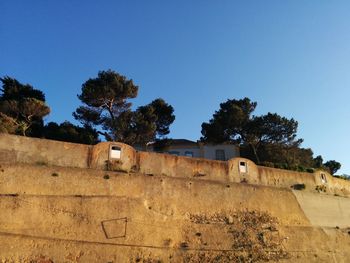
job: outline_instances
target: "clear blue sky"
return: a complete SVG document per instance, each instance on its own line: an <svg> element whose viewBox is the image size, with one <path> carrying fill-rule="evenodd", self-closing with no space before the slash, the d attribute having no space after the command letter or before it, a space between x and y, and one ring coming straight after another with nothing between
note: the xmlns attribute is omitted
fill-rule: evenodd
<svg viewBox="0 0 350 263"><path fill-rule="evenodd" d="M208 121L221 102L229 98L242 98L246 96L258 102L257 115L272 112L299 120L298 136L304 139L303 147L311 147L316 155L321 154L325 160L334 159L342 163L343 168L339 173L350 173L350 121L350 88L350 1L243 1L191 1L187 0L181 1L139 1L35 0L31 1L1 0L0 5L0 76L8 75L44 91L52 111L46 121L61 122L65 120L73 121L72 113L79 104L77 96L81 89L81 84L89 78L96 76L99 70L112 69L132 79L139 87L139 97L133 101L135 106L145 104L160 96L175 107L176 119L171 128L171 138L199 139L202 121Z"/></svg>

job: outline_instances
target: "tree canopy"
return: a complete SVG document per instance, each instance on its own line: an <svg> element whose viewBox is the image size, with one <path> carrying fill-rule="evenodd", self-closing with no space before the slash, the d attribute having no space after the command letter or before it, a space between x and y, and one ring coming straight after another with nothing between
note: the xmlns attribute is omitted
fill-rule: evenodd
<svg viewBox="0 0 350 263"><path fill-rule="evenodd" d="M131 110L132 103L129 100L136 97L138 92L138 87L130 80L116 72L111 70L99 72L97 77L86 81L82 86L82 90L78 97L84 105L77 108L73 115L78 120L85 125L96 127L106 140L113 141L118 141L130 144L144 144L157 138L165 136L169 133L169 127L175 119L173 107L165 102L163 99L158 98L147 105L138 107L135 111Z"/></svg>
<svg viewBox="0 0 350 263"><path fill-rule="evenodd" d="M341 164L338 162L334 160L330 160L326 162L325 161L324 165L329 171L333 176L341 167Z"/></svg>
<svg viewBox="0 0 350 263"><path fill-rule="evenodd" d="M291 145L300 144L301 140L296 140L296 134L298 123L293 119L288 119L275 113L270 113L260 116L253 116L252 114L257 106L257 102L253 102L248 98L238 100L232 99L220 104L220 109L214 113L213 118L207 123L202 123L202 141L219 143L224 142L232 142L244 145L248 145L251 149L254 155L256 162L260 163L261 155L259 150L262 146L267 144L284 145Z"/></svg>
<svg viewBox="0 0 350 263"><path fill-rule="evenodd" d="M39 90L35 89L29 84L22 84L15 79L6 76L5 78L0 78L2 85L0 99L0 111L2 114L1 119L1 123L6 124L5 130L8 132L24 135L29 134L35 136L43 126L43 117L50 113L50 108L46 105L44 93Z"/></svg>
<svg viewBox="0 0 350 263"><path fill-rule="evenodd" d="M21 83L17 80L13 78L6 76L0 79L2 82L2 88L0 89L2 93L1 96L1 100L5 100L10 101L14 100L16 101L20 101L27 98L32 98L45 102L45 96L43 92L37 89L34 89L31 85L27 84L23 84Z"/></svg>
<svg viewBox="0 0 350 263"><path fill-rule="evenodd" d="M241 156L251 159L259 164L281 168L297 170L303 171L312 167L316 168L327 169L332 172L339 167L336 163L330 161L323 164L323 160L321 156L313 157L313 151L309 148L302 148L300 144L304 141L297 137L298 122L292 118L288 119L275 113L269 113L259 116L252 115L257 106L257 102L252 102L249 98L237 99L228 100L220 104L220 108L215 112L210 120L202 124L202 141L215 143L232 142L240 145L241 152Z"/></svg>
<svg viewBox="0 0 350 263"><path fill-rule="evenodd" d="M174 108L160 97L146 105L140 106L133 110L131 100L137 97L139 87L131 80L112 70L98 72L97 77L88 79L82 86L81 93L78 97L82 103L72 115L81 122L83 126L78 126L66 121L60 124L53 122L44 125L43 118L51 112L45 101L45 94L41 91L28 84L23 84L13 78L6 76L0 79L2 86L0 90L0 132L79 143L92 144L99 142L99 134L103 135L106 140L123 142L132 145L144 145L149 142L153 141L157 147L162 148L172 140L166 137L170 132L169 126L175 121ZM304 171L312 168L328 170L332 174L336 173L341 167L340 163L334 160L323 162L323 158L319 155L314 158L311 148L301 148L303 140L297 137L298 122L292 118L287 118L275 113L269 113L259 116L253 115L258 103L247 98L241 99L230 99L222 103L209 122L202 122L202 134L201 141L213 143L231 142L240 145L241 156L251 159L261 165Z"/></svg>
<svg viewBox="0 0 350 263"><path fill-rule="evenodd" d="M92 128L88 126L82 127L77 126L67 121L60 124L53 122L49 122L44 128L44 137L48 139L70 142L86 144L95 144L99 142L98 135L97 131Z"/></svg>

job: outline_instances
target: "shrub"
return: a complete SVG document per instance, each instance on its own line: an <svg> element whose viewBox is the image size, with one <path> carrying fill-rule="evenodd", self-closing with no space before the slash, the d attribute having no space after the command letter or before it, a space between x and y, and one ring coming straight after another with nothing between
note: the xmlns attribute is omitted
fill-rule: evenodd
<svg viewBox="0 0 350 263"><path fill-rule="evenodd" d="M274 168L275 166L276 165L272 162L265 161L265 162L260 163L260 165L267 167L271 167Z"/></svg>
<svg viewBox="0 0 350 263"><path fill-rule="evenodd" d="M295 190L304 190L306 188L305 184L295 184L290 187L293 188Z"/></svg>
<svg viewBox="0 0 350 263"><path fill-rule="evenodd" d="M314 173L315 169L314 171L314 168L308 168L307 167L306 172L310 173Z"/></svg>
<svg viewBox="0 0 350 263"><path fill-rule="evenodd" d="M334 177L345 180L350 180L350 177L346 175L333 175Z"/></svg>
<svg viewBox="0 0 350 263"><path fill-rule="evenodd" d="M321 192L326 192L327 191L327 187L324 185L317 185L315 188L316 191Z"/></svg>
<svg viewBox="0 0 350 263"><path fill-rule="evenodd" d="M305 172L306 170L306 168L304 166L298 165L296 170L299 172Z"/></svg>
<svg viewBox="0 0 350 263"><path fill-rule="evenodd" d="M275 163L274 166L276 168L289 170L290 168L288 164L286 163Z"/></svg>

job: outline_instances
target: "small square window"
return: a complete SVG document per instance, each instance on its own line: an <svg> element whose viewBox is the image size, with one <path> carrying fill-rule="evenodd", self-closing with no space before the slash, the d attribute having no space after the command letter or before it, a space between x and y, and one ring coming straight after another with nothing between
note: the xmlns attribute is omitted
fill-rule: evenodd
<svg viewBox="0 0 350 263"><path fill-rule="evenodd" d="M243 161L240 161L239 164L239 172L242 173L247 173L247 163Z"/></svg>
<svg viewBox="0 0 350 263"><path fill-rule="evenodd" d="M121 157L121 148L118 146L113 145L112 147L111 145L110 152L110 159L120 159Z"/></svg>

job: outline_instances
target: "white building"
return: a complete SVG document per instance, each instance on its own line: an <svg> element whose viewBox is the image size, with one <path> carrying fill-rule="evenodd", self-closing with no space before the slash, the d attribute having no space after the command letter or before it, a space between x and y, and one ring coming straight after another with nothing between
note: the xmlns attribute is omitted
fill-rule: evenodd
<svg viewBox="0 0 350 263"><path fill-rule="evenodd" d="M146 151L151 151L171 154L180 156L184 156L198 158L202 158L214 160L218 160L225 161L235 157L239 157L239 147L236 145L228 143L222 144L211 144L200 142L196 142L184 139L169 139L165 145L161 148L157 148L154 143L149 143L147 146Z"/></svg>

